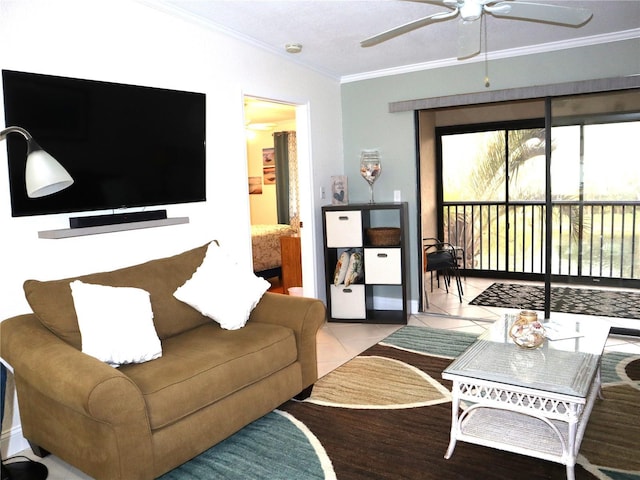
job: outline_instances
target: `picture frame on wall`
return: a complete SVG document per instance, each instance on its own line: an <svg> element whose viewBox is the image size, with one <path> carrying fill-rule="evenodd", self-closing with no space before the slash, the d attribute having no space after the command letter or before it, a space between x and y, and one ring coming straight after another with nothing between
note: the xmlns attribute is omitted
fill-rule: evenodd
<svg viewBox="0 0 640 480"><path fill-rule="evenodd" d="M347 176L341 175L343 176L331 176L331 201L332 205L348 205L348 185Z"/></svg>
<svg viewBox="0 0 640 480"><path fill-rule="evenodd" d="M275 185L276 183L276 170L274 166L268 167L264 166L266 167L263 167L263 173L264 185Z"/></svg>
<svg viewBox="0 0 640 480"><path fill-rule="evenodd" d="M275 148L264 148L262 149L263 159L263 166L268 167L275 166Z"/></svg>
<svg viewBox="0 0 640 480"><path fill-rule="evenodd" d="M262 194L262 177L258 176L249 176L248 178L249 190L249 194Z"/></svg>
<svg viewBox="0 0 640 480"><path fill-rule="evenodd" d="M275 153L275 148L263 148L262 152L263 158L263 173L264 185L275 185L276 183Z"/></svg>

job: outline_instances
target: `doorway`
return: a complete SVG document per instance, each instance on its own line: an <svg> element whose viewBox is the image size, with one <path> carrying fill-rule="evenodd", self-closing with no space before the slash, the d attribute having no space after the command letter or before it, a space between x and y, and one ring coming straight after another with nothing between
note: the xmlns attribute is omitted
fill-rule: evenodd
<svg viewBox="0 0 640 480"><path fill-rule="evenodd" d="M289 103L250 96L244 96L244 105L250 216L254 273L267 279L272 285L271 291L288 294L289 288L303 287L302 274L300 203L296 117L298 106Z"/></svg>

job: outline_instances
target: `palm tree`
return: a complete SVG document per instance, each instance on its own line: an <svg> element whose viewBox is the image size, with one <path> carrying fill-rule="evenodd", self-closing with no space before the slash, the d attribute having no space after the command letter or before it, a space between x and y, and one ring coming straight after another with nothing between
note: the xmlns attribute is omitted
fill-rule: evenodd
<svg viewBox="0 0 640 480"><path fill-rule="evenodd" d="M470 184L476 198L480 200L491 200L504 197L505 186L510 175L512 184L517 180L519 170L528 160L545 154L545 128L536 128L495 132L486 144L484 150L479 151L476 157L475 167L472 171L470 177ZM508 151L508 164L505 166L505 155Z"/></svg>
<svg viewBox="0 0 640 480"><path fill-rule="evenodd" d="M474 164L469 176L469 190L475 201L496 202L513 196L506 191L523 185L531 188L519 188L517 196L520 201L540 201L544 199L544 183L535 184L529 178L519 182L519 174L531 160L545 155L546 140L544 128L535 128L504 131L497 131L487 139L482 149L478 150ZM465 265L475 266L474 260L480 260L482 240L487 238L490 226L507 226L509 221L515 221L518 214L515 208L508 209L496 207L494 213L488 208L481 208L475 210L459 212L445 220L445 232L454 232L455 239L449 238L448 242L465 246ZM586 226L580 223L580 218L573 210L570 215L570 235L572 242L578 242ZM538 220L532 223L542 228L544 224L544 208L535 207ZM512 242L534 242L531 236L523 233ZM563 215L562 209L554 210L554 216ZM508 232L501 229L504 241L508 238ZM571 200L566 195L555 200ZM472 222L474 228L467 228Z"/></svg>

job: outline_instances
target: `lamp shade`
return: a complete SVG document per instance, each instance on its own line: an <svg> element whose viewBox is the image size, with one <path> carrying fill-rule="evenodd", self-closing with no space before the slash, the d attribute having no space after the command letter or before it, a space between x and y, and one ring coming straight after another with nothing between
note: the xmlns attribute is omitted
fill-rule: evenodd
<svg viewBox="0 0 640 480"><path fill-rule="evenodd" d="M52 156L47 153L38 145L30 134L23 128L15 126L10 126L0 132L0 140L4 140L9 133L19 133L27 140L27 155L25 179L27 194L29 198L37 198L49 195L55 193L68 187L74 183L73 179L65 169Z"/></svg>
<svg viewBox="0 0 640 480"><path fill-rule="evenodd" d="M65 169L50 155L46 152L31 138L28 142L28 152L26 164L25 181L28 198L37 198L49 195L55 193L68 187L73 184L73 179Z"/></svg>

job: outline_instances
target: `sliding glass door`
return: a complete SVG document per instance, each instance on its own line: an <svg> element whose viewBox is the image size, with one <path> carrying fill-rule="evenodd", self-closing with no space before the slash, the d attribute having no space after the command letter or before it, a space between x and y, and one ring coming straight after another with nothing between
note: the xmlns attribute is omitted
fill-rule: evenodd
<svg viewBox="0 0 640 480"><path fill-rule="evenodd" d="M596 283L604 285L640 287L640 151L637 146L640 136L640 102L638 94L617 93L619 94L593 95L558 99L551 102L552 132L555 147L551 156L551 188L554 212L552 270L554 276L567 282Z"/></svg>
<svg viewBox="0 0 640 480"><path fill-rule="evenodd" d="M436 236L461 248L464 252L461 265L465 276L493 279L534 280L546 285L564 283L586 288L594 286L624 290L640 288L640 150L637 145L640 138L640 92L636 89L600 93L417 112L420 192L420 232L422 237ZM552 299L549 287L545 293L546 308L550 308Z"/></svg>
<svg viewBox="0 0 640 480"><path fill-rule="evenodd" d="M640 151L637 144L640 139L640 94L632 91L555 98L549 101L552 134L554 147L550 155L550 204L553 214L549 241L551 246L550 265L551 276L546 281L549 296L547 308L552 312L554 306L565 302L563 290L550 287L550 282L579 283L588 287L598 286L614 292L640 288ZM597 304L592 303L595 296L587 292L580 296L571 310L598 315L604 311L618 333L638 330L639 320L629 313L638 306L629 294L609 298L600 296Z"/></svg>
<svg viewBox="0 0 640 480"><path fill-rule="evenodd" d="M464 249L464 268L466 274L535 280L545 273L546 244L546 133L543 119L522 122L514 121L484 125L470 125L435 129L439 177L438 237ZM640 154L636 144L640 136L640 121L632 114L555 115L550 132L551 222L549 226L552 239L550 271L554 280L570 283L640 286L640 223ZM558 113L580 110L573 99L559 101Z"/></svg>
<svg viewBox="0 0 640 480"><path fill-rule="evenodd" d="M516 276L538 280L543 272L544 204L545 131L543 118L524 122L445 128L437 129L438 158L442 174L440 183L442 219L439 223L439 237L462 248L465 252L463 268L468 275Z"/></svg>

